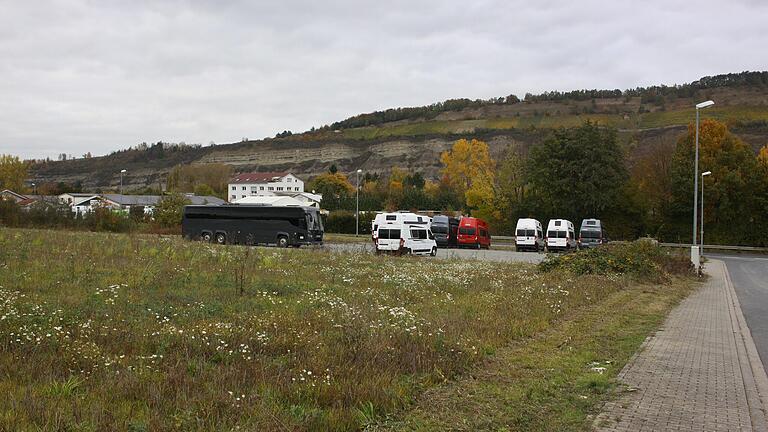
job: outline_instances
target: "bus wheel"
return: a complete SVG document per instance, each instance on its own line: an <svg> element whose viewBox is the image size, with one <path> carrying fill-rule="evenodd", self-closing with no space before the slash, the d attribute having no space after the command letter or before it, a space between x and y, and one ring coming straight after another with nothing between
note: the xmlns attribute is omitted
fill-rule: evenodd
<svg viewBox="0 0 768 432"><path fill-rule="evenodd" d="M206 232L201 235L201 241L209 243L211 242L212 238L211 234Z"/></svg>
<svg viewBox="0 0 768 432"><path fill-rule="evenodd" d="M219 233L217 234L216 235L216 243L221 244L226 244L226 235L223 233Z"/></svg>
<svg viewBox="0 0 768 432"><path fill-rule="evenodd" d="M284 236L279 236L277 240L277 246L282 248L286 248L288 245L288 239Z"/></svg>

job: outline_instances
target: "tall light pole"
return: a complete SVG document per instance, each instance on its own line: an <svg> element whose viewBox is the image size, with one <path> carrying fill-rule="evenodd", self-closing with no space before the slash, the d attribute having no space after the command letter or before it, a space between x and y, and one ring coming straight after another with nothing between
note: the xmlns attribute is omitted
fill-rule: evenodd
<svg viewBox="0 0 768 432"><path fill-rule="evenodd" d="M700 251L702 256L704 252L704 191L704 177L711 175L711 171L706 171L701 174L702 178L701 183L702 183L701 188L701 211L700 220L701 218L700 225Z"/></svg>
<svg viewBox="0 0 768 432"><path fill-rule="evenodd" d="M123 193L123 176L127 171L126 169L122 169L120 172L120 194L122 197Z"/></svg>
<svg viewBox="0 0 768 432"><path fill-rule="evenodd" d="M358 236L359 234L359 177L362 170L359 168L356 172L357 185L356 186L356 218L355 216L356 224L356 231L355 235Z"/></svg>
<svg viewBox="0 0 768 432"><path fill-rule="evenodd" d="M696 111L695 150L694 173L694 185L693 226L692 244L691 255L691 260L696 267L699 267L700 263L700 250L697 245L697 234L698 186L698 173L699 151L699 120L700 116L699 111L715 104L711 99L695 105Z"/></svg>
<svg viewBox="0 0 768 432"><path fill-rule="evenodd" d="M36 183L32 182L34 183L31 183L31 184L33 188L33 195L37 195L36 192Z"/></svg>

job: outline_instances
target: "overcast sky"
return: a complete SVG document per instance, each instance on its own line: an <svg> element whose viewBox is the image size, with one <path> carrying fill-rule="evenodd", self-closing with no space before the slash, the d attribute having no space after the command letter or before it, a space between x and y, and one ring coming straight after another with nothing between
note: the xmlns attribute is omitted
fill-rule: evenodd
<svg viewBox="0 0 768 432"><path fill-rule="evenodd" d="M271 136L282 130L302 131L360 113L392 107L422 105L457 97L478 98L585 88L619 88L688 82L710 74L768 69L768 2L758 1L464 1L287 1L77 1L0 1L0 152L28 158L56 157L58 153L99 155L145 142L223 143Z"/></svg>

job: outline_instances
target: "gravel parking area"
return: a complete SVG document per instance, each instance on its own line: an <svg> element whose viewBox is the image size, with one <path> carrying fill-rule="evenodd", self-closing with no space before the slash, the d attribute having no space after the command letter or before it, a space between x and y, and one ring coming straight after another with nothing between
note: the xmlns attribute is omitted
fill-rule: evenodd
<svg viewBox="0 0 768 432"><path fill-rule="evenodd" d="M496 249L492 248L488 250L460 249L439 249L436 258L445 259L455 258L462 259L473 259L485 261L506 262L522 262L535 264L541 262L544 258L546 254L531 252L515 252L514 250ZM373 243L326 243L323 247L329 250L343 252L350 252L373 253ZM424 258L429 260L429 257Z"/></svg>

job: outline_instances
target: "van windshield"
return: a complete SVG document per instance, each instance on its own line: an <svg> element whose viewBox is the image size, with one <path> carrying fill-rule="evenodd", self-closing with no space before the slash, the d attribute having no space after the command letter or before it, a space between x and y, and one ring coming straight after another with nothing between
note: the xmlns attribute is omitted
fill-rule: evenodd
<svg viewBox="0 0 768 432"><path fill-rule="evenodd" d="M448 226L436 225L433 224L432 226L432 230L434 233L447 234L448 232Z"/></svg>
<svg viewBox="0 0 768 432"><path fill-rule="evenodd" d="M476 229L472 227L463 227L459 229L459 233L463 235L475 235L476 231Z"/></svg>
<svg viewBox="0 0 768 432"><path fill-rule="evenodd" d="M535 230L529 229L528 230L524 229L518 229L517 232L517 236L527 236L531 237L536 235L535 232Z"/></svg>
<svg viewBox="0 0 768 432"><path fill-rule="evenodd" d="M567 232L565 231L557 231L552 230L548 231L548 237L553 238L567 238Z"/></svg>

